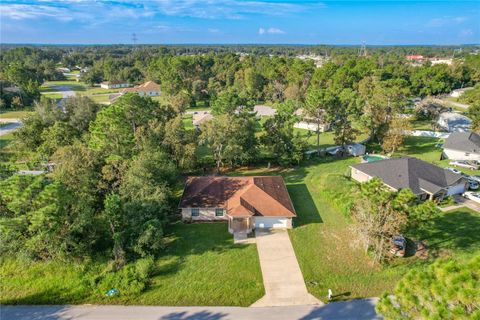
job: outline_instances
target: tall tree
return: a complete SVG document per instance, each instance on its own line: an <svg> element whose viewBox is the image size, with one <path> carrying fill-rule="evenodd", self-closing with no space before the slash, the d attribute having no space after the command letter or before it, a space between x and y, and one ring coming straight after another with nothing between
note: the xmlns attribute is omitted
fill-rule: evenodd
<svg viewBox="0 0 480 320"><path fill-rule="evenodd" d="M294 125L299 119L295 116L294 112L296 108L293 102L282 103L277 109L277 113L272 117L266 120L263 126L265 133L261 137L261 141L267 150L271 151L275 159L282 165L288 165L294 163L299 163L303 158L303 153L306 149L306 145L299 135L294 133Z"/></svg>
<svg viewBox="0 0 480 320"><path fill-rule="evenodd" d="M406 131L411 131L411 124L408 118L403 117L399 115L395 115L391 120L388 126L388 130L385 135L382 145L382 149L386 152L392 154L397 150L397 148L403 145Z"/></svg>

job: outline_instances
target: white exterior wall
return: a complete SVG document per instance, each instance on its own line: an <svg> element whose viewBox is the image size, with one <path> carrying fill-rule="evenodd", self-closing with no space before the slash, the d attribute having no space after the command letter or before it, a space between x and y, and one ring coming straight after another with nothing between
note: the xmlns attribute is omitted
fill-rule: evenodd
<svg viewBox="0 0 480 320"><path fill-rule="evenodd" d="M466 187L466 183L465 181L461 181L460 183L450 186L447 190L447 195L450 195L461 194L465 192L467 188Z"/></svg>
<svg viewBox="0 0 480 320"><path fill-rule="evenodd" d="M192 216L191 213L191 209L193 208L182 208L182 219L186 220L201 221L224 221L229 220L224 209L224 215L222 216L215 216L215 208L199 208L200 212L199 216Z"/></svg>
<svg viewBox="0 0 480 320"><path fill-rule="evenodd" d="M303 121L297 122L299 123L294 124L294 128L306 129L307 130L312 131L316 131L317 129L317 124L315 123ZM324 132L329 130L329 126L330 127L328 123L324 123L326 124L322 124L318 127L320 128L320 132Z"/></svg>
<svg viewBox="0 0 480 320"><path fill-rule="evenodd" d="M106 89L125 88L129 87L129 84L125 83L122 84L100 84L100 87Z"/></svg>
<svg viewBox="0 0 480 320"><path fill-rule="evenodd" d="M254 222L255 228L259 228L288 229L292 228L292 219L288 217L252 217L254 218Z"/></svg>
<svg viewBox="0 0 480 320"><path fill-rule="evenodd" d="M480 154L476 153L467 153L463 151L454 150L450 149L444 149L444 153L447 158L453 160L473 160L480 161Z"/></svg>

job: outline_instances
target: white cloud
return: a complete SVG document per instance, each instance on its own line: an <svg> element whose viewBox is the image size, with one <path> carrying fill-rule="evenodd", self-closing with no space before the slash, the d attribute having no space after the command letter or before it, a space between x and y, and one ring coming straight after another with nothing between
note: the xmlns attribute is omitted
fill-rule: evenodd
<svg viewBox="0 0 480 320"><path fill-rule="evenodd" d="M209 28L206 30L210 33L215 34L220 34L221 32L221 30L216 28Z"/></svg>
<svg viewBox="0 0 480 320"><path fill-rule="evenodd" d="M69 12L64 8L42 5L13 4L0 4L0 16L9 18L13 20L20 20L37 18L44 17L51 17L59 20L68 21L72 20L73 18Z"/></svg>
<svg viewBox="0 0 480 320"><path fill-rule="evenodd" d="M259 28L258 33L259 35L270 34L285 34L285 31L282 30L278 28L271 27L267 29L263 28Z"/></svg>

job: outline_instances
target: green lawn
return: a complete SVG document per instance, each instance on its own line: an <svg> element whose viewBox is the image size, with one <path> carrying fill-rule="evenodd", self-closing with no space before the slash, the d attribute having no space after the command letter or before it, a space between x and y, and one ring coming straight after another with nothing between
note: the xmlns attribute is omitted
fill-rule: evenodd
<svg viewBox="0 0 480 320"><path fill-rule="evenodd" d="M58 91L58 90L49 86L50 85L60 86L64 86L69 87L70 90L78 92L81 91L85 91L87 90L87 86L83 83L74 81L70 81L66 80L67 81L48 81L44 82L40 88L40 92L43 93L54 92Z"/></svg>
<svg viewBox="0 0 480 320"><path fill-rule="evenodd" d="M25 117L33 113L31 110L27 109L28 110L9 111L4 111L0 112L0 118L9 119L20 119Z"/></svg>
<svg viewBox="0 0 480 320"><path fill-rule="evenodd" d="M42 93L42 96L52 99L54 99L58 100L63 98L63 95L60 93L50 93L46 92L48 93Z"/></svg>
<svg viewBox="0 0 480 320"><path fill-rule="evenodd" d="M146 290L140 294L132 296L107 297L103 291L99 291L93 279L107 267L107 262L88 263L36 262L27 262L19 260L3 259L0 264L0 275L2 282L0 289L0 304L81 304L85 303L106 304L176 305L218 305L247 306L263 296L264 292L256 245L234 245L232 235L228 233L226 223L189 224L178 223L169 228L168 243L167 248L155 262L154 273Z"/></svg>
<svg viewBox="0 0 480 320"><path fill-rule="evenodd" d="M355 240L351 227L352 225L348 214L355 198L355 183L348 178L349 165L360 162L358 158L334 160L329 158L311 161L301 167L288 170L273 170L260 169L235 172L243 175L280 174L284 177L298 216L294 221L295 228L290 231L290 236L309 291L318 298L324 300L329 287L338 295L337 300L377 296L393 288L396 282L411 268L423 268L434 260L421 261L414 257L395 259L390 265L382 266L374 264ZM431 225L422 230L411 230L405 235L412 239L425 241L431 249L432 257L450 255L458 257L467 257L480 250L480 215L470 210L462 208L451 212L443 213L433 221ZM406 146L397 154L417 156L429 162L439 158L441 149L435 148L438 139L409 137ZM448 160L440 162L444 166L448 165Z"/></svg>

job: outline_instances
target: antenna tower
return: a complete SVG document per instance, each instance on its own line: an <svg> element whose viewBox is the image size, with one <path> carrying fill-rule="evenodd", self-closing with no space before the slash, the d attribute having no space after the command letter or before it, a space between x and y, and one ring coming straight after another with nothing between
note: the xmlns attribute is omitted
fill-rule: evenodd
<svg viewBox="0 0 480 320"><path fill-rule="evenodd" d="M138 45L137 44L138 39L136 33L133 33L132 36L132 41L134 46Z"/></svg>

